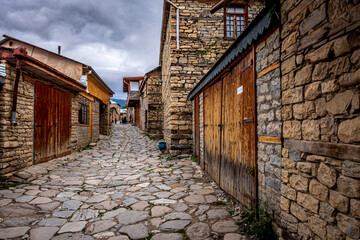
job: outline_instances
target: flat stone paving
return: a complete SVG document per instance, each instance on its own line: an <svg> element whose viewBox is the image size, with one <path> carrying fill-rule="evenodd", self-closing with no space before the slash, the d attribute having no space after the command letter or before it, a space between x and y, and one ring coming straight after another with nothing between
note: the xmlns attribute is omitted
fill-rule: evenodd
<svg viewBox="0 0 360 240"><path fill-rule="evenodd" d="M17 181L23 179L26 183L0 191L0 239L62 240L69 239L108 239L112 240L141 239L167 240L196 239L200 240L211 239L247 239L236 233L238 228L226 205L218 204L218 198L223 192L188 158L170 160L158 150L157 142L149 139L135 127L128 125L116 125L111 137L103 137L94 147L68 156L30 167L16 174Z"/></svg>

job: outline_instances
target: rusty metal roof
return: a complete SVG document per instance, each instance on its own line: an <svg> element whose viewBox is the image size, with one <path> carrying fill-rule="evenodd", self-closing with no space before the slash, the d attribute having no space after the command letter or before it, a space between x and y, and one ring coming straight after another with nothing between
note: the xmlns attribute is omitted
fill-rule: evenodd
<svg viewBox="0 0 360 240"><path fill-rule="evenodd" d="M233 43L228 49L214 65L204 76L192 90L189 94L188 98L191 100L200 92L204 89L204 87L214 79L245 51L255 42L259 40L267 31L275 26L280 23L279 17L275 11L276 8L273 4L272 6L268 6L262 10L259 14L245 30Z"/></svg>
<svg viewBox="0 0 360 240"><path fill-rule="evenodd" d="M25 48L21 47L16 49L12 49L6 48L0 46L0 59L6 60L8 64L15 66L19 60L21 63L21 69L33 73L42 78L58 85L67 89L75 91L86 91L86 86L85 86L76 80L43 63L40 61L27 55ZM16 54L23 48L22 54Z"/></svg>

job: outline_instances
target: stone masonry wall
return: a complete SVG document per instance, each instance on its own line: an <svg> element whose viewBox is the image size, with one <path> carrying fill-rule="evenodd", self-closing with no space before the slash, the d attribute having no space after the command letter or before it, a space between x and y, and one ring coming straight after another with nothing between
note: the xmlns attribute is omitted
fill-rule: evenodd
<svg viewBox="0 0 360 240"><path fill-rule="evenodd" d="M146 115L148 111L148 97L145 92L147 87L145 86L142 92L141 91L140 102L140 126L139 126L142 131L146 132L147 130L147 124Z"/></svg>
<svg viewBox="0 0 360 240"><path fill-rule="evenodd" d="M224 34L223 9L212 15L209 11L215 1L199 1L195 0L189 1L175 0L173 1L180 9L180 49L176 51L176 12L175 8L171 7L169 22L167 33L166 41L164 45L163 54L162 72L164 81L163 91L164 111L164 135L168 145L171 154L190 153L192 148L192 104L187 99L188 94L194 86L224 52L233 40L225 39ZM262 4L257 3L249 6L249 22L262 9ZM170 60L170 69L168 68L169 64Z"/></svg>
<svg viewBox="0 0 360 240"><path fill-rule="evenodd" d="M159 86L160 75L160 71L149 76L148 80L147 81L148 99L149 103L148 108L148 125L147 132L153 137L161 138L163 135L163 112L162 93L162 89L160 85Z"/></svg>
<svg viewBox="0 0 360 240"><path fill-rule="evenodd" d="M360 139L360 114L359 109L360 69L360 6L359 1L325 0L312 1L308 0L297 1L293 0L284 0L281 9L282 26L281 35L282 40L281 53L282 111L284 146L282 150L282 156L281 217L284 230L283 234L284 238L303 239L360 239L360 158L358 154L353 155L349 152L359 149Z"/></svg>
<svg viewBox="0 0 360 240"><path fill-rule="evenodd" d="M171 101L169 101L171 94L171 76L170 78L171 71L170 66L171 68L171 35L170 35L172 27L171 22L171 18L169 18L167 25L166 34L166 38L164 44L163 50L163 54L161 66L162 83L163 81L162 88L163 114L163 132L164 138L167 143L169 150L169 144L171 141L170 136L171 138L171 129L172 131L171 120L172 116L171 111Z"/></svg>
<svg viewBox="0 0 360 240"><path fill-rule="evenodd" d="M100 134L107 135L111 134L110 133L110 104L104 105L105 104L100 104ZM104 106L106 107L103 107Z"/></svg>
<svg viewBox="0 0 360 240"><path fill-rule="evenodd" d="M4 176L12 172L33 164L33 129L34 121L33 123L34 100L34 84L23 80L22 75L20 78L18 91L17 110L16 121L18 126L11 126L11 112L14 86L16 74L16 70L13 66L6 65L6 78L5 83L0 91L0 176Z"/></svg>
<svg viewBox="0 0 360 240"><path fill-rule="evenodd" d="M92 125L93 123L92 132L92 142L97 142L99 138L100 130L100 102L99 100L95 98L95 100L92 105Z"/></svg>
<svg viewBox="0 0 360 240"><path fill-rule="evenodd" d="M280 221L280 197L281 175L281 99L280 76L280 69L279 65L275 68L270 67L280 62L280 31L278 28L268 37L256 46L256 72L259 77L256 79L257 99L257 134L260 139L257 144L258 156L257 162L258 168L258 195L261 202L268 204L269 209L275 213L275 221L278 225ZM271 137L264 140L260 137ZM265 70L266 74L260 73ZM267 69L273 69L268 72Z"/></svg>
<svg viewBox="0 0 360 240"><path fill-rule="evenodd" d="M72 97L71 122L71 127L70 146L72 151L74 151L78 149L79 148L78 143L78 131L79 133L78 124L78 120L79 122L78 115L79 97L79 95L77 94Z"/></svg>

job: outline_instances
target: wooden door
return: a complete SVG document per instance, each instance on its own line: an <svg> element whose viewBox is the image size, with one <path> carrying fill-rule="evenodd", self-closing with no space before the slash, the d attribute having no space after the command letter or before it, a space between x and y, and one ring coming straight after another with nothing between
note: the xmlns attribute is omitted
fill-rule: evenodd
<svg viewBox="0 0 360 240"><path fill-rule="evenodd" d="M250 207L251 203L255 203L256 199L256 145L256 135L255 82L253 73L252 56L251 52L243 58L223 80L223 99L222 103L223 111L222 121L223 127L222 135L221 172L221 176L220 187L228 192L242 203Z"/></svg>
<svg viewBox="0 0 360 240"><path fill-rule="evenodd" d="M240 156L237 157L237 160L240 165L239 178L241 183L237 186L238 190L238 199L249 207L251 203L256 203L256 191L257 193L256 184L257 173L256 154L256 92L254 72L253 57L251 51L240 63L237 71L240 75L240 86L243 86L243 92L240 94L242 99L241 101L242 107L240 108L242 112L241 117L241 125L240 129L241 139L241 147Z"/></svg>
<svg viewBox="0 0 360 240"><path fill-rule="evenodd" d="M34 132L34 164L40 163L69 153L69 143L71 127L71 97L69 94L38 82L35 82L35 108L34 117L35 121Z"/></svg>
<svg viewBox="0 0 360 240"><path fill-rule="evenodd" d="M199 112L199 96L196 96L194 100L194 128L195 146L195 156L197 157L197 161L199 164L200 160L200 129Z"/></svg>
<svg viewBox="0 0 360 240"><path fill-rule="evenodd" d="M204 95L204 143L205 165L205 169L214 180L219 184L220 180L220 175L221 161L220 157L221 149L220 150L221 142L221 136L219 128L221 127L221 113L222 85L222 81L216 83L212 86L205 90Z"/></svg>

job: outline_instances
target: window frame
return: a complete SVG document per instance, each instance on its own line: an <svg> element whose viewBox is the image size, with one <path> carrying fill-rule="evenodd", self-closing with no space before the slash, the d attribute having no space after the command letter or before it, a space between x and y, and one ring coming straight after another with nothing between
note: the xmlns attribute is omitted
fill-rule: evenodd
<svg viewBox="0 0 360 240"><path fill-rule="evenodd" d="M78 105L79 103L78 112L78 122L79 124L88 125L90 124L90 100L80 95L79 98Z"/></svg>
<svg viewBox="0 0 360 240"><path fill-rule="evenodd" d="M224 19L224 38L227 39L235 39L239 36L236 36L237 31L236 30L237 27L236 22L236 16L244 16L244 30L247 28L248 24L248 7L247 5L239 4L231 4L233 5L226 6L223 8L224 14L223 21ZM227 36L227 16L233 16L234 18L234 37L231 37ZM229 8L242 8L244 9L244 13L228 13L227 10ZM243 31L241 31L240 35Z"/></svg>

